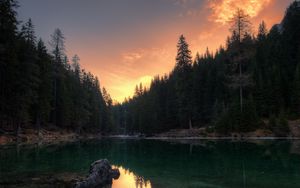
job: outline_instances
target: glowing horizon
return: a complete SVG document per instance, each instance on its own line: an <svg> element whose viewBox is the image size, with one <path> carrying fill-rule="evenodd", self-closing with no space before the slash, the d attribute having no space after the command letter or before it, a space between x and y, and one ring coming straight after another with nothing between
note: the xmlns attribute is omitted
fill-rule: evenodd
<svg viewBox="0 0 300 188"><path fill-rule="evenodd" d="M171 71L175 64L176 46L179 35L183 34L187 38L193 57L197 52L204 53L207 47L212 51L218 49L220 45L224 45L226 38L229 34L227 22L236 8L242 8L251 17L253 25L253 32L257 30L258 24L264 19L269 29L275 24L280 22L284 15L286 7L294 0L155 0L151 1L143 0L106 0L100 1L92 0L88 3L78 0L46 0L42 1L34 0L20 2L20 20L32 19L35 25L37 35L48 41L51 34L56 27L61 28L66 37L67 53L70 59L75 53L80 56L82 68L86 69L99 78L101 86L106 88L114 100L121 102L126 98L133 95L135 86L141 82L148 87L153 76L167 74Z"/></svg>

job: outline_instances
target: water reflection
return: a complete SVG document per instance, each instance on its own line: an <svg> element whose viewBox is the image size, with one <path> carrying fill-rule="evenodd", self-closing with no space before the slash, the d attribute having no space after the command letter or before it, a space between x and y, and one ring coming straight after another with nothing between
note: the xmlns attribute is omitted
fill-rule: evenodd
<svg viewBox="0 0 300 188"><path fill-rule="evenodd" d="M87 141L63 145L43 146L25 146L5 148L0 148L0 188L1 186L1 181L12 183L16 181L16 177L21 177L25 175L30 178L38 178L43 174L47 174L61 176L60 174L77 174L84 177L88 172L88 167L93 161L106 158L113 164L120 169L121 175L120 179L113 182L112 188L171 188L200 187L222 187L239 188L243 187L250 188L280 188L284 187L293 188L300 188L300 141L276 140L277 141L265 140L252 140L247 142L241 141L208 140L204 141L181 140L169 141L137 140L103 139L105 140Z"/></svg>
<svg viewBox="0 0 300 188"><path fill-rule="evenodd" d="M118 167L119 166L113 166L113 168L118 168L120 172L120 176L119 179L115 180L113 180L113 183L112 188L151 188L151 184L149 180L145 180L143 177L136 174L128 169L123 168L122 166Z"/></svg>

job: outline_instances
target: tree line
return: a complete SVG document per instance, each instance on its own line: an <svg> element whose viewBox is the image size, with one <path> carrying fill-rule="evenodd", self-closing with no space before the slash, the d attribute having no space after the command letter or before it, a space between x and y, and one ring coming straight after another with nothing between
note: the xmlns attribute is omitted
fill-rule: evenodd
<svg viewBox="0 0 300 188"><path fill-rule="evenodd" d="M91 132L108 132L111 128L112 120L109 112L111 107L111 98L104 88L101 92L98 78L80 67L80 58L75 54L70 63L66 54L65 45L65 37L60 29L56 29L52 35L49 43L52 49L48 51L42 39L37 39L35 34L34 25L30 18L26 23L22 24L17 18L18 1L14 0L0 0L0 131L9 131L19 134L23 128L34 128L38 131L44 127L48 127L68 129L78 132L86 131Z"/></svg>
<svg viewBox="0 0 300 188"><path fill-rule="evenodd" d="M226 46L221 46L214 54L207 49L205 53L200 56L199 52L193 59L186 39L182 34L178 42L175 68L167 75L157 76L153 79L149 89L145 89L141 84L135 88L135 95L122 103L113 105L112 100L105 88L101 89L98 78L80 67L80 58L76 55L72 56L71 63L66 55L65 38L61 30L57 28L52 35L49 43L51 50L47 49L42 39L37 39L31 18L23 25L16 17L18 4L16 0L0 0L0 133L10 131L19 134L23 128L32 128L38 130L48 127L68 129L78 132L125 133L125 134L138 133L150 134L180 128L206 127L208 131L215 131L226 134L233 132L243 132L252 131L258 128L270 129L279 135L288 133L287 119L297 119L300 115L300 20L299 2L295 2L290 5L281 24L275 25L268 31L265 23L261 21L256 36L249 18L242 10L237 10L230 24L231 35L227 38Z"/></svg>
<svg viewBox="0 0 300 188"><path fill-rule="evenodd" d="M201 56L198 52L193 60L187 41L184 36L180 36L177 46L177 54L175 67L168 75L157 76L153 79L149 89L143 89L142 85L136 87L135 95L124 102L113 107L114 123L120 133L141 133L150 134L180 128L206 127L210 131L215 131L225 134L232 132L247 132L261 128L270 129L278 135L287 135L289 130L286 119L298 119L300 114L300 3L295 1L288 8L282 23L274 26L268 31L265 22L261 22L256 33L253 28L248 15L241 9L237 10L230 23L231 34L227 39L225 47L221 46L214 54L208 50Z"/></svg>

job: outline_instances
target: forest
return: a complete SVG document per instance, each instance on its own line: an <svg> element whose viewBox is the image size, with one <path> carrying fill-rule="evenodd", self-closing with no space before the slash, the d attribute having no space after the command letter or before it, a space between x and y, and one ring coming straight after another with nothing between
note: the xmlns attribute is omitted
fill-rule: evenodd
<svg viewBox="0 0 300 188"><path fill-rule="evenodd" d="M80 58L75 54L70 61L66 54L65 37L61 29L55 29L49 43L52 49L47 49L43 40L36 37L33 21L29 19L24 23L17 19L18 2L14 0L0 0L0 133L9 131L19 134L23 128L32 128L39 130L48 127L54 127L71 130L79 133L83 132L119 134L132 134L141 133L149 135L174 129L186 129L206 127L208 131L226 134L233 132L248 132L261 128L268 129L279 135L287 135L289 131L288 120L299 119L300 113L300 3L295 1L288 8L282 22L268 29L264 21L255 29L249 17L240 9L234 13L230 26L231 35L227 38L226 43L213 53L207 49L205 53L192 57L188 42L182 34L177 44L177 54L174 69L168 74L154 78L149 88L145 88L140 84L136 86L134 96L119 104L113 104L110 96L106 90L100 86L100 82L96 76L80 67Z"/></svg>
<svg viewBox="0 0 300 188"><path fill-rule="evenodd" d="M271 130L278 135L287 135L289 131L288 120L300 118L300 3L295 1L288 8L282 22L274 26L269 30L263 20L259 26L256 32L249 17L242 9L237 10L229 24L231 33L226 42L226 46L221 46L214 54L207 50L202 56L198 53L193 60L188 43L184 36L180 36L177 46L178 50L174 69L167 75L161 76L156 76L148 90L141 85L136 86L134 97L127 100L123 103L113 107L114 122L121 132L151 134L172 129L185 129L199 127L206 127L207 131L225 134L233 132L246 132L253 131L259 128Z"/></svg>
<svg viewBox="0 0 300 188"><path fill-rule="evenodd" d="M39 130L48 127L55 127L72 130L77 132L86 131L91 132L95 131L100 132L105 132L109 131L111 121L108 112L111 105L111 100L105 89L101 90L100 84L98 78L89 72L80 67L80 59L76 54L70 61L66 55L65 39L64 35L60 29L55 29L49 42L51 49L47 50L46 46L42 39L36 39L34 24L31 19L22 24L17 18L17 14L18 2L14 0L1 0L0 3L0 102L0 131L10 131L19 134L22 128L33 128Z"/></svg>

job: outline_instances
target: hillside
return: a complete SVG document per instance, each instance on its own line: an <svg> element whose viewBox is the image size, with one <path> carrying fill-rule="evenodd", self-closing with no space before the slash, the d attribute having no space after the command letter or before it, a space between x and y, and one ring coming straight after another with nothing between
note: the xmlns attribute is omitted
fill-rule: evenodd
<svg viewBox="0 0 300 188"><path fill-rule="evenodd" d="M258 129L265 129L279 135L289 135L289 129L287 120L299 119L300 115L300 15L299 2L293 2L288 8L281 23L268 30L266 24L262 21L257 30L258 34L254 36L249 17L241 10L236 12L230 27L231 35L227 40L227 45L218 49L214 54L209 51L202 55L198 54L192 59L188 43L185 37L181 36L177 45L178 51L174 68L168 76L156 77L152 82L150 89L145 91L142 87L136 87L135 96L121 104L114 106L114 113L115 131L122 133L133 134L139 132L150 134L164 132L173 129L180 129L212 127L218 133L225 135L234 132L252 132ZM242 21L243 25L238 25Z"/></svg>

